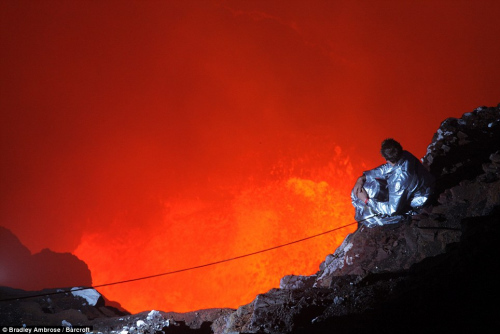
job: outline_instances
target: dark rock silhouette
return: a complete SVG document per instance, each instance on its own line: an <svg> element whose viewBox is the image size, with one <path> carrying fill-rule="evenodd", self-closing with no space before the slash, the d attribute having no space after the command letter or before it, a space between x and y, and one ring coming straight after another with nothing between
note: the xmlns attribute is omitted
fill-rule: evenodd
<svg viewBox="0 0 500 334"><path fill-rule="evenodd" d="M33 255L29 251L10 230L0 226L0 266L1 270L0 279L0 286L7 286L20 289L29 290L38 290L46 288L50 288L82 286L91 286L92 282L91 273L86 264L71 253L57 253L47 249L42 250L41 252Z"/></svg>
<svg viewBox="0 0 500 334"><path fill-rule="evenodd" d="M500 238L500 107L482 107L464 115L459 119L446 119L434 136L423 161L436 178L436 195L430 206L420 213L399 224L372 228L363 227L348 236L333 254L328 255L316 274L311 276L286 276L281 280L280 289L273 289L257 296L254 301L235 310L225 309L204 310L182 314L153 311L119 317L95 317L87 312L87 321L81 316L81 324L94 325L94 330L103 332L153 333L159 331L167 333L318 333L384 333L495 332L500 324L499 287L496 276L500 268L500 248L497 243Z"/></svg>
<svg viewBox="0 0 500 334"><path fill-rule="evenodd" d="M73 326L89 326L89 322L97 318L116 317L129 314L114 307L105 305L105 298L93 289L77 290L84 288L60 289L45 289L38 291L28 291L4 287L0 287L0 326L37 326L41 325L48 326L62 326L64 322Z"/></svg>

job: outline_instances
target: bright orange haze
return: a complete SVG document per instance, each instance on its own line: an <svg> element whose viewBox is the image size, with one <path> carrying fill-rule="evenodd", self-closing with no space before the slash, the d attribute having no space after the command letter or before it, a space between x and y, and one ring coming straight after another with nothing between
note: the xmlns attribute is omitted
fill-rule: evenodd
<svg viewBox="0 0 500 334"><path fill-rule="evenodd" d="M500 41L500 1L221 1L19 1L0 1L0 100L1 172L0 225L10 228L33 253L45 248L60 252L72 252L88 264L95 285L181 269L257 251L351 223L353 214L349 201L349 189L361 171L383 162L377 153L382 139L393 136L417 156L423 156L435 130L446 117L457 117L482 105L496 105L500 100ZM281 249L221 265L148 280L104 288L100 291L132 312L154 309L182 311L213 307L236 307L252 300L256 294L277 286L285 274L313 274L327 254L332 252L352 228Z"/></svg>

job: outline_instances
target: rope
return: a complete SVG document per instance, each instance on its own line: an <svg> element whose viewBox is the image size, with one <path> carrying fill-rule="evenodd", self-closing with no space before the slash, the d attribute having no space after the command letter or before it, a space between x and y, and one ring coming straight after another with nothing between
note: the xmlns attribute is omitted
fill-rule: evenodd
<svg viewBox="0 0 500 334"><path fill-rule="evenodd" d="M269 248L238 256L213 262L191 267L143 277L136 278L120 281L91 286L92 287L85 287L69 290L61 290L54 292L32 295L4 299L0 299L0 302L9 301L54 295L97 288L121 284L164 276L184 272L207 267L252 256L273 250L285 247L324 235L344 228L358 223L357 221L349 224L314 235L276 246Z"/></svg>

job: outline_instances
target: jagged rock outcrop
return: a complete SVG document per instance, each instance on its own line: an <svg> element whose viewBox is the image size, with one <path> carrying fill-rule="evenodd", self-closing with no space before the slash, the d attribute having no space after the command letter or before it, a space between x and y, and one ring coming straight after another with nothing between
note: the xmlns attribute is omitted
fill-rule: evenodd
<svg viewBox="0 0 500 334"><path fill-rule="evenodd" d="M434 135L431 143L428 147L426 155L422 159L424 166L428 167L431 173L437 177L435 193L439 195L445 190L453 187L464 180L471 180L483 171L482 164L489 162L490 155L500 149L500 129L499 106L495 107L480 107L471 112L465 113L460 119L454 118L449 118L442 122L438 130Z"/></svg>
<svg viewBox="0 0 500 334"><path fill-rule="evenodd" d="M74 326L89 326L94 319L101 318L112 318L129 314L120 309L107 305L103 296L94 289L84 289L76 287L71 289L46 289L39 291L27 291L5 287L0 287L0 325L5 326L20 326L24 325L29 326L43 325L48 326L63 326L63 324L70 324Z"/></svg>
<svg viewBox="0 0 500 334"><path fill-rule="evenodd" d="M185 313L165 312L153 310L132 315L120 307L114 307L112 302L107 301L96 289L86 288L45 289L40 291L28 291L6 287L0 287L0 327L5 326L57 326L61 327L76 326L91 327L97 333L115 333L126 334L163 332L168 333L184 333L188 332L211 333L211 325L216 319L232 313L235 309L208 309Z"/></svg>
<svg viewBox="0 0 500 334"><path fill-rule="evenodd" d="M499 253L495 240L499 237L500 213L500 106L495 108L480 107L458 119L451 118L444 121L434 136L423 162L436 177L436 196L429 207L420 214L400 224L371 228L362 227L348 236L334 254L328 255L315 276L286 276L282 280L279 288L260 295L251 303L224 317L217 319L212 326L214 333L360 333L387 332L396 333L422 330L495 328L499 320L487 316L500 310L496 302L500 289L491 277L483 273L499 269L499 263L494 259ZM454 313L462 317L455 320Z"/></svg>
<svg viewBox="0 0 500 334"><path fill-rule="evenodd" d="M121 334L161 333L212 333L211 326L216 319L226 316L234 311L234 309L206 309L202 310L184 313L169 312L165 312L154 310L132 315L123 316L118 318L110 319L103 318L92 320L92 325L95 331L102 333Z"/></svg>

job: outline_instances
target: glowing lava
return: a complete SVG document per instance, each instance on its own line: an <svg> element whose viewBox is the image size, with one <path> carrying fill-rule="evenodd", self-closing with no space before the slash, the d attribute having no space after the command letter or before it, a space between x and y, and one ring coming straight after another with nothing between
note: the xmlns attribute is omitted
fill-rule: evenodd
<svg viewBox="0 0 500 334"><path fill-rule="evenodd" d="M162 220L133 228L120 228L120 217L107 231L85 235L75 253L89 265L96 285L167 272L205 264L259 251L352 223L352 209L346 189L352 184L351 168L347 159L341 159L341 149L337 147L331 164L316 169L305 178L282 175L261 185L247 185L230 198L220 201L178 199L162 202L164 210ZM215 307L237 307L251 301L258 294L279 286L279 279L288 274L309 275L316 272L321 261L339 245L347 233L355 230L355 225L326 235L289 246L245 258L208 267L140 281L100 288L107 298L120 302L124 308L132 312L138 312L151 309L182 312Z"/></svg>

